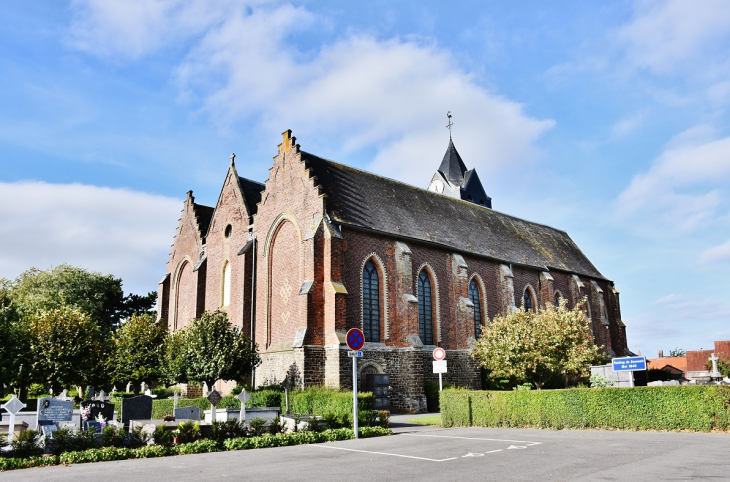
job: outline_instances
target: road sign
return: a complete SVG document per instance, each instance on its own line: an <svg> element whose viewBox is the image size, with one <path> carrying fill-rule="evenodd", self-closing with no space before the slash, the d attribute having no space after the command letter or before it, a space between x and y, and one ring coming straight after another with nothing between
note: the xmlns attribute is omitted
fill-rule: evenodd
<svg viewBox="0 0 730 482"><path fill-rule="evenodd" d="M346 339L347 344L350 349L354 351L358 351L364 346L365 338L363 333L360 329L356 328L352 328L347 332Z"/></svg>
<svg viewBox="0 0 730 482"><path fill-rule="evenodd" d="M635 357L630 357L614 358L612 361L614 371L642 371L647 369L646 364L646 358L642 356Z"/></svg>
<svg viewBox="0 0 730 482"><path fill-rule="evenodd" d="M447 373L447 361L445 360L437 360L432 362L433 364L433 373Z"/></svg>
<svg viewBox="0 0 730 482"><path fill-rule="evenodd" d="M433 358L436 360L442 360L444 359L446 354L444 349L439 347L438 347L433 350Z"/></svg>
<svg viewBox="0 0 730 482"><path fill-rule="evenodd" d="M348 353L348 357L361 357L363 356L363 352L361 351L349 351Z"/></svg>

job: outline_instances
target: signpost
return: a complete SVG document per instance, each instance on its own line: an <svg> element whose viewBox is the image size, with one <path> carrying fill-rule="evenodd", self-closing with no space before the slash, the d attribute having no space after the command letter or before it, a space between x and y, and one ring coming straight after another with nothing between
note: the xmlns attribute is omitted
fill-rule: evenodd
<svg viewBox="0 0 730 482"><path fill-rule="evenodd" d="M439 373L439 391L442 391L442 373L447 373L447 363L445 359L446 352L443 348L438 347L433 350L433 356L435 361L433 363L433 373Z"/></svg>
<svg viewBox="0 0 730 482"><path fill-rule="evenodd" d="M353 359L353 421L354 435L356 439L359 438L358 431L358 410L357 387L357 359L362 356L362 352L360 350L364 345L365 339L364 334L359 328L351 328L346 335L346 341L348 346L352 351L347 354Z"/></svg>
<svg viewBox="0 0 730 482"><path fill-rule="evenodd" d="M624 357L611 359L614 372L623 371L627 371L632 372L630 378L630 387L634 387L634 380L633 371L643 371L647 369L646 362L646 358L642 356L637 356L635 357Z"/></svg>

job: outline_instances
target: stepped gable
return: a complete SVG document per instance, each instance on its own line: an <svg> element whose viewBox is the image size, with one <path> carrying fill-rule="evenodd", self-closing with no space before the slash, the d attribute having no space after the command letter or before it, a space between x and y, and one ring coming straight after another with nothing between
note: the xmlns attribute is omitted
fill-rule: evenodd
<svg viewBox="0 0 730 482"><path fill-rule="evenodd" d="M505 262L566 271L600 279L605 279L569 236L566 232L495 211L476 204L445 196L324 159L302 151L302 158L312 170L326 197L327 210L334 222L398 236L440 244L461 251L489 257ZM448 164L458 165L451 158ZM447 158L451 154L451 143Z"/></svg>
<svg viewBox="0 0 730 482"><path fill-rule="evenodd" d="M239 180L241 188L246 204L251 216L255 215L258 208L258 204L261 200L261 193L265 188L264 184L239 176Z"/></svg>
<svg viewBox="0 0 730 482"><path fill-rule="evenodd" d="M212 218L215 208L196 203L193 203L193 209L195 217L196 223L197 223L200 237L204 244Z"/></svg>

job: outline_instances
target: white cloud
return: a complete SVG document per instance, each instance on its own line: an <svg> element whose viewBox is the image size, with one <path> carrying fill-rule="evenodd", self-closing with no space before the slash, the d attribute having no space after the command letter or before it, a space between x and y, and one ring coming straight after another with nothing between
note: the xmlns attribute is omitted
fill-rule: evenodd
<svg viewBox="0 0 730 482"><path fill-rule="evenodd" d="M730 261L730 239L724 243L707 249L700 254L699 259L701 263L711 264L725 262Z"/></svg>
<svg viewBox="0 0 730 482"><path fill-rule="evenodd" d="M4 249L0 253L0 277L12 279L31 267L45 269L65 263L123 278L125 291L141 293L157 289L157 282L164 275L166 263L182 204L181 200L124 189L116 189L78 184L52 184L41 182L0 183L0 237Z"/></svg>
<svg viewBox="0 0 730 482"><path fill-rule="evenodd" d="M334 146L342 153L375 147L378 152L371 167L382 174L423 185L431 174L422 168L434 169L446 149L445 113L450 110L454 113L456 144L470 167L498 167L535 158L538 153L533 142L555 123L550 120L537 120L525 114L522 105L485 90L469 74L459 67L450 52L424 41L395 38L383 40L364 35L353 35L324 46L316 52L302 53L288 45L285 35L291 28L317 24L315 19L304 10L283 6L270 11L263 9L229 19L219 28L212 29L180 67L180 82L191 96L201 99L205 110L219 122L228 123L251 118L260 119L262 129L280 131L291 127L307 150L307 143Z"/></svg>
<svg viewBox="0 0 730 482"><path fill-rule="evenodd" d="M724 0L705 0L698 2L690 2L683 0L653 0L638 2L636 12L631 22L619 31L618 38L625 45L629 61L636 67L647 68L656 73L668 73L688 63L699 62L701 66L707 55L711 55L716 47L721 47L725 43L730 32L730 9Z"/></svg>
<svg viewBox="0 0 730 482"><path fill-rule="evenodd" d="M722 193L716 187L725 185L730 178L730 137L704 142L697 142L697 129L681 134L668 144L667 148L654 162L648 171L635 175L630 184L619 196L616 203L616 216L622 222L630 221L635 222L640 230L656 234L673 233L687 233L710 225L715 219L723 198Z"/></svg>
<svg viewBox="0 0 730 482"><path fill-rule="evenodd" d="M614 137L622 137L635 131L643 125L645 118L645 112L640 112L629 115L623 118L614 124L611 129Z"/></svg>

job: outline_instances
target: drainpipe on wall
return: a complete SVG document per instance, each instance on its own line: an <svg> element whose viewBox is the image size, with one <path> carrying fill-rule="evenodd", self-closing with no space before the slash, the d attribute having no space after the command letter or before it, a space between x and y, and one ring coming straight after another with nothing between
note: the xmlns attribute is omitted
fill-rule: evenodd
<svg viewBox="0 0 730 482"><path fill-rule="evenodd" d="M251 349L254 350L256 345L255 340L255 304L256 282L256 249L257 245L256 238L253 238L252 253L252 273L251 277L252 281L251 300ZM252 369L251 384L253 389L256 387L255 382L255 369Z"/></svg>

